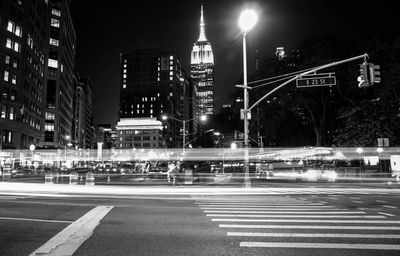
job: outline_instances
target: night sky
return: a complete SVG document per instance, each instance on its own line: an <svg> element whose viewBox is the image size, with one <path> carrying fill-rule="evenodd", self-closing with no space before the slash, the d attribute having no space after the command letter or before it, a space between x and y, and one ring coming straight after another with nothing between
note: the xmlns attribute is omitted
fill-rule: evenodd
<svg viewBox="0 0 400 256"><path fill-rule="evenodd" d="M71 11L77 34L77 54L76 59L77 69L82 77L91 77L94 88L94 123L115 123L117 119L119 96L119 53L127 52L139 45L157 45L164 50L175 50L180 54L185 69L189 74L190 54L193 44L198 38L199 30L200 6L203 1L207 37L213 48L215 63L215 86L217 110L228 100L228 94L242 74L242 38L237 23L240 11L245 5L253 6L260 14L260 21L248 36L248 52L249 74L254 67L255 51L258 50L261 57L273 55L277 46L283 46L288 51L295 49L302 40L311 37L327 35L354 40L360 40L368 33L398 33L400 21L400 8L394 6L397 1L303 0L266 0L262 1L206 0L135 1L129 0L101 1L87 0L83 1L73 0Z"/></svg>

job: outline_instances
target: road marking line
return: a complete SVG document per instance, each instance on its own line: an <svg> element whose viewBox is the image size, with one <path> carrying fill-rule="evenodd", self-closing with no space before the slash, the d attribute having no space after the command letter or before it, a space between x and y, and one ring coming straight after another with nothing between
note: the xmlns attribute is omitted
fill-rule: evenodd
<svg viewBox="0 0 400 256"><path fill-rule="evenodd" d="M327 204L327 202L323 201L319 201L319 203L323 204Z"/></svg>
<svg viewBox="0 0 400 256"><path fill-rule="evenodd" d="M329 197L329 199L334 200L338 200L338 198L334 197Z"/></svg>
<svg viewBox="0 0 400 256"><path fill-rule="evenodd" d="M257 247L280 248L301 248L324 249L346 249L369 250L400 250L400 245L392 244L354 244L332 243L292 243L284 242L286 243L266 242L241 242L239 247Z"/></svg>
<svg viewBox="0 0 400 256"><path fill-rule="evenodd" d="M99 224L101 220L114 206L98 206L93 209L71 224L52 238L47 242L36 250L30 254L30 256L45 255L61 256L62 255L72 255L93 233L95 229Z"/></svg>
<svg viewBox="0 0 400 256"><path fill-rule="evenodd" d="M295 207L296 206L321 206L325 205L320 203L298 204L284 204L266 203L224 203L195 203L199 206L230 206L228 205L237 206L242 206L240 205L247 206L287 206L287 207L291 206Z"/></svg>
<svg viewBox="0 0 400 256"><path fill-rule="evenodd" d="M15 200L18 198L14 196L0 196L0 199L11 200Z"/></svg>
<svg viewBox="0 0 400 256"><path fill-rule="evenodd" d="M382 214L383 215L392 217L397 216L392 214L382 212L378 212L378 214Z"/></svg>
<svg viewBox="0 0 400 256"><path fill-rule="evenodd" d="M285 218L325 218L346 219L354 219L358 218L367 219L386 219L386 217L385 216L377 215L329 215L250 215L252 214L246 215L225 214L208 214L205 216L210 217L236 217L241 218L239 217L258 218L280 218L278 217ZM395 215L390 215L393 216Z"/></svg>
<svg viewBox="0 0 400 256"><path fill-rule="evenodd" d="M355 212L347 211L336 211L338 212L332 211L323 212L319 211L252 211L234 210L204 210L204 213L249 213L274 214L281 213L286 214L284 213L291 214L365 214L365 212L363 211L353 211Z"/></svg>
<svg viewBox="0 0 400 256"><path fill-rule="evenodd" d="M334 230L339 229L337 230L343 229L350 230L354 229L355 230L400 230L400 227L380 226L343 226L313 225L253 225L231 224L219 224L220 229L221 228L251 228L272 229L325 229Z"/></svg>
<svg viewBox="0 0 400 256"><path fill-rule="evenodd" d="M387 201L379 200L375 200L376 202L381 203L389 203Z"/></svg>
<svg viewBox="0 0 400 256"><path fill-rule="evenodd" d="M362 201L358 201L354 200L351 202L358 203L364 203Z"/></svg>
<svg viewBox="0 0 400 256"><path fill-rule="evenodd" d="M357 197L348 197L351 199L355 200L359 200L361 198Z"/></svg>
<svg viewBox="0 0 400 256"><path fill-rule="evenodd" d="M324 210L320 208L298 207L294 208L287 208L281 207L283 208L277 207L267 207L263 206L265 207L200 207L200 209L205 210L213 210L211 209L218 210L276 210L274 209L279 210ZM329 207L329 210L332 210L332 207Z"/></svg>
<svg viewBox="0 0 400 256"><path fill-rule="evenodd" d="M305 219L307 220L301 219L232 219L226 218L228 219L211 219L211 221L216 222L262 222L267 223L272 222L299 223L334 223L353 224L400 224L400 221L384 220L311 220Z"/></svg>
<svg viewBox="0 0 400 256"><path fill-rule="evenodd" d="M388 208L392 209L396 209L398 207L393 206L385 205L382 206Z"/></svg>
<svg viewBox="0 0 400 256"><path fill-rule="evenodd" d="M23 218L6 217L0 217L0 220L9 220L22 221L26 221L41 222L58 223L73 223L73 221L54 220L40 219Z"/></svg>
<svg viewBox="0 0 400 256"><path fill-rule="evenodd" d="M271 233L251 232L227 232L227 236L235 236L258 237L298 237L321 238L369 238L376 239L374 238L383 239L400 239L400 235L392 234L356 234L340 233L342 234L336 233Z"/></svg>

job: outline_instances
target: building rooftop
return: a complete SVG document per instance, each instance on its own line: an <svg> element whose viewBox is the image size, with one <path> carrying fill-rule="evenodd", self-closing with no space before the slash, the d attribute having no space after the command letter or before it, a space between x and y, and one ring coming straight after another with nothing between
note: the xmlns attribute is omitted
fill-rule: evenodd
<svg viewBox="0 0 400 256"><path fill-rule="evenodd" d="M162 122L158 120L155 118L121 118L116 127L117 130L125 130L140 129L144 130L149 129L162 129Z"/></svg>

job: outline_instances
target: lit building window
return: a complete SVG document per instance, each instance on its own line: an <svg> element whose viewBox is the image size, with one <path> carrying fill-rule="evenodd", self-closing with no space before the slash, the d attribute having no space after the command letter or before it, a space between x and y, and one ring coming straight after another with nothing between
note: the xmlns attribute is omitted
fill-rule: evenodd
<svg viewBox="0 0 400 256"><path fill-rule="evenodd" d="M17 69L18 67L18 63L19 63L18 59L14 58L13 61L13 62L12 66Z"/></svg>
<svg viewBox="0 0 400 256"><path fill-rule="evenodd" d="M15 118L15 109L12 105L10 108L9 117L10 120L14 120Z"/></svg>
<svg viewBox="0 0 400 256"><path fill-rule="evenodd" d="M59 40L51 38L50 39L50 45L57 46L58 48L59 44Z"/></svg>
<svg viewBox="0 0 400 256"><path fill-rule="evenodd" d="M124 74L128 72L127 71L125 68L123 71Z"/></svg>
<svg viewBox="0 0 400 256"><path fill-rule="evenodd" d="M170 76L173 76L173 71L170 71Z"/></svg>
<svg viewBox="0 0 400 256"><path fill-rule="evenodd" d="M17 26L16 25L14 34L18 36L18 37L22 37L22 31L21 27Z"/></svg>
<svg viewBox="0 0 400 256"><path fill-rule="evenodd" d="M126 88L126 84L123 84L123 88L125 89Z"/></svg>
<svg viewBox="0 0 400 256"><path fill-rule="evenodd" d="M4 81L9 81L9 72L8 71L4 71Z"/></svg>
<svg viewBox="0 0 400 256"><path fill-rule="evenodd" d="M10 95L10 99L11 101L15 101L16 97L16 91L12 91Z"/></svg>
<svg viewBox="0 0 400 256"><path fill-rule="evenodd" d="M61 11L57 9L53 8L52 9L52 15L54 15L60 17L61 15Z"/></svg>
<svg viewBox="0 0 400 256"><path fill-rule="evenodd" d="M7 106L6 105L2 105L1 108L1 118L5 119L6 117Z"/></svg>
<svg viewBox="0 0 400 256"><path fill-rule="evenodd" d="M16 52L20 52L20 44L17 42L15 42L14 45L14 51Z"/></svg>
<svg viewBox="0 0 400 256"><path fill-rule="evenodd" d="M59 28L60 26L60 20L52 18L51 19L51 26Z"/></svg>
<svg viewBox="0 0 400 256"><path fill-rule="evenodd" d="M9 65L10 63L10 57L11 56L7 55L5 57L5 64Z"/></svg>
<svg viewBox="0 0 400 256"><path fill-rule="evenodd" d="M17 80L17 75L15 74L13 74L11 79L11 83L14 84L16 84Z"/></svg>
<svg viewBox="0 0 400 256"><path fill-rule="evenodd" d="M126 78L128 76L125 74L123 74L123 78Z"/></svg>
<svg viewBox="0 0 400 256"><path fill-rule="evenodd" d="M58 60L50 59L49 57L48 62L48 66L54 68L58 68Z"/></svg>
<svg viewBox="0 0 400 256"><path fill-rule="evenodd" d="M170 56L170 60L173 60L174 58L174 56Z"/></svg>
<svg viewBox="0 0 400 256"><path fill-rule="evenodd" d="M51 112L45 112L45 120L48 121L55 120L55 114Z"/></svg>
<svg viewBox="0 0 400 256"><path fill-rule="evenodd" d="M13 43L11 39L7 38L6 45L7 48L11 49L14 47L12 45Z"/></svg>
<svg viewBox="0 0 400 256"><path fill-rule="evenodd" d="M15 25L14 22L10 21L8 21L7 29L8 31L13 33Z"/></svg>
<svg viewBox="0 0 400 256"><path fill-rule="evenodd" d="M54 124L52 123L45 123L45 131L54 131Z"/></svg>

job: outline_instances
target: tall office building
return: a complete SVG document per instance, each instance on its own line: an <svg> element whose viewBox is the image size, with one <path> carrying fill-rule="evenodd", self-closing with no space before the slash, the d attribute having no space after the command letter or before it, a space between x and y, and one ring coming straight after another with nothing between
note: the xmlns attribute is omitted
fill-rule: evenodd
<svg viewBox="0 0 400 256"><path fill-rule="evenodd" d="M187 126L183 132L182 123L176 120L189 120L189 105L187 95L191 91L187 88L189 84L186 76L182 68L180 59L175 52L171 52L163 51L157 48L147 48L145 49L136 49L129 53L125 53L121 54L121 72L120 105L119 118L156 118L163 121L163 135L166 141L167 147L182 147L182 133L189 131ZM166 121L161 119L162 115L166 115L169 117Z"/></svg>
<svg viewBox="0 0 400 256"><path fill-rule="evenodd" d="M44 124L44 114L43 103L45 95L45 75L47 63L48 25L49 10L48 1L40 0L23 1L21 0L1 0L0 5L0 108L1 113L0 120L0 149L27 149L32 144L38 145L41 137Z"/></svg>
<svg viewBox="0 0 400 256"><path fill-rule="evenodd" d="M214 59L211 44L206 37L205 28L204 18L203 13L203 5L201 5L200 27L200 31L198 40L194 43L193 48L191 54L191 76L197 90L198 111L197 115L206 114L213 114L215 110L214 103Z"/></svg>
<svg viewBox="0 0 400 256"><path fill-rule="evenodd" d="M76 84L76 98L74 106L74 121L75 119L74 128L75 130L72 138L74 138L75 146L78 148L86 149L87 148L93 148L95 143L93 122L92 111L92 84L90 78L79 78L78 76Z"/></svg>
<svg viewBox="0 0 400 256"><path fill-rule="evenodd" d="M48 3L50 8L49 19L49 37L46 48L48 56L46 80L46 98L44 99L45 115L45 131L42 140L42 146L46 148L64 148L68 143L73 142L74 122L73 108L74 94L74 76L76 35L70 11L71 0L49 0Z"/></svg>

